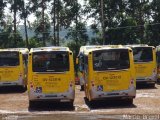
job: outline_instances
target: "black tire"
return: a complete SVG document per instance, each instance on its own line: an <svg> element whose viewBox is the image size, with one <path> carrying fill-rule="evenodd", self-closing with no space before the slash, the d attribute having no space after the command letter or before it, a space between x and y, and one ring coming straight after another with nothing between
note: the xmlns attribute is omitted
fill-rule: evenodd
<svg viewBox="0 0 160 120"><path fill-rule="evenodd" d="M34 101L30 101L29 99L29 108L34 108L36 106L36 102Z"/></svg>
<svg viewBox="0 0 160 120"><path fill-rule="evenodd" d="M159 86L160 82L160 79L157 79L157 83Z"/></svg>
<svg viewBox="0 0 160 120"><path fill-rule="evenodd" d="M84 85L81 85L81 91L84 91Z"/></svg>
<svg viewBox="0 0 160 120"><path fill-rule="evenodd" d="M70 101L69 104L69 106L73 108L74 104L74 101Z"/></svg>
<svg viewBox="0 0 160 120"><path fill-rule="evenodd" d="M89 100L89 105L92 107L94 107L95 103L94 99L93 101L92 99L90 102Z"/></svg>
<svg viewBox="0 0 160 120"><path fill-rule="evenodd" d="M27 86L25 84L23 87L23 88L24 93L27 89Z"/></svg>
<svg viewBox="0 0 160 120"><path fill-rule="evenodd" d="M132 105L133 103L133 98L128 99L126 101L127 105Z"/></svg>
<svg viewBox="0 0 160 120"><path fill-rule="evenodd" d="M88 99L87 96L87 91L86 86L84 86L84 90L86 99Z"/></svg>
<svg viewBox="0 0 160 120"><path fill-rule="evenodd" d="M153 88L155 87L155 83L149 85Z"/></svg>

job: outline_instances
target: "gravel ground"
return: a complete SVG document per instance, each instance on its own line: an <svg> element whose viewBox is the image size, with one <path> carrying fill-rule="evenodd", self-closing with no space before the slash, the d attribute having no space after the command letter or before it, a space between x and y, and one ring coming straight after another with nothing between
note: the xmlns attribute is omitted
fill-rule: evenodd
<svg viewBox="0 0 160 120"><path fill-rule="evenodd" d="M38 102L36 107L32 109L28 108L28 100L27 91L25 91L21 88L13 87L4 88L0 88L0 115L1 113L0 119L5 120L31 120L29 119L36 120L53 120L51 119L58 120L64 120L62 119L68 120L72 119L81 120L85 120L83 119L90 120L109 120L114 119L112 120L123 119L150 119L155 120L160 119L160 85L156 85L154 88L149 86L144 87L144 85L138 86L137 90L137 94L135 99L133 105L126 105L125 102L121 101L101 101L97 102L92 106L90 106L84 97L84 91L80 91L80 88L77 84L76 89L76 97L74 103L74 107L72 107L65 103L43 102L39 103Z"/></svg>

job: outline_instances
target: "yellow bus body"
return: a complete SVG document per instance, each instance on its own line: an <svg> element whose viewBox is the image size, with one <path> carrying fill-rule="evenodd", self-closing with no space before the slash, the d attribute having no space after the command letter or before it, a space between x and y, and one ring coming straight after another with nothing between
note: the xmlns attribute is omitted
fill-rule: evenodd
<svg viewBox="0 0 160 120"><path fill-rule="evenodd" d="M156 51L157 63L157 82L160 82L160 46L158 46L156 47Z"/></svg>
<svg viewBox="0 0 160 120"><path fill-rule="evenodd" d="M66 47L46 47L42 48L32 48L29 54L28 73L28 92L30 104L31 104L35 101L51 100L53 101L68 102L73 103L75 94L74 72L73 53ZM43 53L47 54L51 52L57 53L60 52L65 52L68 54L69 58L69 71L59 72L52 72L54 71L46 72L34 72L33 69L33 58L34 54L39 53Z"/></svg>
<svg viewBox="0 0 160 120"><path fill-rule="evenodd" d="M17 48L10 48L8 49L1 49L0 51L1 61L2 63L2 58L1 54L5 54L2 56L4 56L3 60L6 61L7 61L8 58L6 56L13 53L17 54L17 58L19 62L17 65L11 65L0 63L1 64L0 67L0 86L16 86L16 85L25 87L27 85L26 74L26 65L24 63L23 52L24 51ZM27 53L27 50L29 49L23 48L26 52L24 53Z"/></svg>
<svg viewBox="0 0 160 120"><path fill-rule="evenodd" d="M143 83L152 84L154 86L157 80L157 72L156 57L156 50L153 46L143 45L138 45L134 46L134 45L130 47L133 49L134 58L135 60L134 62L136 71L136 81L137 85L139 83ZM148 61L136 61L136 57L134 50L136 50L137 49L143 49L144 51L149 50L147 51L151 52L146 54L152 54L152 59ZM146 55L142 55L143 58Z"/></svg>
<svg viewBox="0 0 160 120"><path fill-rule="evenodd" d="M84 54L84 52L89 50L102 48L102 46L98 45L91 45L89 46L81 46L79 52L78 57L77 55L78 60L79 70L78 75L79 79L79 83L81 87L81 90L84 90L84 71L81 69L85 66L82 65L84 65L83 61L84 62L83 58Z"/></svg>
<svg viewBox="0 0 160 120"><path fill-rule="evenodd" d="M103 46L105 47L93 50L85 51L85 55L88 59L87 61L88 63L87 68L84 73L85 73L84 77L85 83L84 87L86 96L89 100L89 101L105 99L126 99L130 101L131 103L133 102L133 98L135 98L136 94L136 86L135 69L133 59L133 54L131 49L129 48L122 48L118 46L118 48L115 47L117 46ZM97 71L93 69L93 55L95 51L114 51L114 50L118 51L121 50L126 50L129 56L129 61L130 67L126 69L122 69L114 70L110 69L102 71Z"/></svg>

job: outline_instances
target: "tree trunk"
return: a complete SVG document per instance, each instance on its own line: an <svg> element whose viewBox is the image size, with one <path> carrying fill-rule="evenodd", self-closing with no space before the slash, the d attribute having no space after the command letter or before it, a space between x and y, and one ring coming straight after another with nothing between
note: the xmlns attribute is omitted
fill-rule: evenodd
<svg viewBox="0 0 160 120"><path fill-rule="evenodd" d="M29 47L28 42L28 34L26 21L26 17L25 16L24 21L25 30L26 42L26 47L28 48Z"/></svg>
<svg viewBox="0 0 160 120"><path fill-rule="evenodd" d="M59 0L58 1L58 5L57 8L58 6L57 11L57 46L59 46L59 12L60 14L59 5L60 5L59 2L60 4Z"/></svg>
<svg viewBox="0 0 160 120"><path fill-rule="evenodd" d="M78 45L78 33L77 32L78 32L77 28L78 22L78 14L76 10L76 19L75 17L76 21L75 19L76 28L76 40L75 41L77 47ZM78 0L76 0L76 4L78 4ZM77 56L77 53L76 54Z"/></svg>
<svg viewBox="0 0 160 120"><path fill-rule="evenodd" d="M102 34L103 46L105 43L105 31L104 18L104 2L105 1L101 0L100 4L101 8L101 22Z"/></svg>
<svg viewBox="0 0 160 120"><path fill-rule="evenodd" d="M17 45L17 33L16 35L17 29L16 25L17 21L16 16L17 12L16 8L14 8L14 42L16 47ZM15 3L14 2L14 4L15 4Z"/></svg>
<svg viewBox="0 0 160 120"><path fill-rule="evenodd" d="M54 6L53 19L53 28L54 26L53 30L53 34L54 38L52 42L53 45L56 46L56 17L55 19L56 13L56 8L55 10L56 6L55 3L56 5L56 0L54 0L54 4L53 8Z"/></svg>
<svg viewBox="0 0 160 120"><path fill-rule="evenodd" d="M44 0L42 0L42 30L43 28L42 33L43 45L44 46L46 46L45 39L45 28L44 15L45 6L44 5Z"/></svg>
<svg viewBox="0 0 160 120"><path fill-rule="evenodd" d="M144 21L143 16L142 9L144 1L142 0L140 1L139 14L139 25L143 25L144 25ZM141 31L139 31L141 43L144 44L145 40L144 39L144 28L145 27L141 26L139 30Z"/></svg>

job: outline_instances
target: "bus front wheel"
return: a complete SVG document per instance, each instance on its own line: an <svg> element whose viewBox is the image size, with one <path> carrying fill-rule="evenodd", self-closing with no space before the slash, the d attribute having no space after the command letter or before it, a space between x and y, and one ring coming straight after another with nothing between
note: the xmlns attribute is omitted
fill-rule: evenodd
<svg viewBox="0 0 160 120"><path fill-rule="evenodd" d="M151 87L154 88L155 87L155 83L150 84Z"/></svg>
<svg viewBox="0 0 160 120"><path fill-rule="evenodd" d="M24 91L28 90L27 89L27 85L24 85L23 88Z"/></svg>
<svg viewBox="0 0 160 120"><path fill-rule="evenodd" d="M129 98L131 99L127 99L126 102L128 105L132 105L133 103L133 98Z"/></svg>
<svg viewBox="0 0 160 120"><path fill-rule="evenodd" d="M69 106L72 107L74 106L74 101L73 100L69 102Z"/></svg>
<svg viewBox="0 0 160 120"><path fill-rule="evenodd" d="M84 85L81 85L81 91L84 91Z"/></svg>
<svg viewBox="0 0 160 120"><path fill-rule="evenodd" d="M29 99L29 108L31 108L35 107L36 104L35 101L30 101Z"/></svg>

